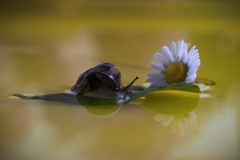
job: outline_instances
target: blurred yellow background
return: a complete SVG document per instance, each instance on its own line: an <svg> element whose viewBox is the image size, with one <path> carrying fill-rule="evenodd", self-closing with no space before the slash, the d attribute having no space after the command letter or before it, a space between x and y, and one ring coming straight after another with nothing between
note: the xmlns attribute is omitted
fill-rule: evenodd
<svg viewBox="0 0 240 160"><path fill-rule="evenodd" d="M25 0L21 1L9 1L1 2L0 9L0 146L0 159L36 160L41 159L74 160L82 159L86 160L99 159L197 159L217 159L239 159L240 142L239 144L240 90L239 62L240 58L240 17L239 2L235 1L126 1L79 1L75 0L67 1L32 1ZM147 77L147 73L153 70L149 66L149 61L154 61L153 54L157 51L161 52L161 47L165 45L170 47L170 43L183 39L199 50L201 63L197 76L213 80L217 83L209 92L221 96L221 98L201 98L197 106L194 110L199 123L199 134L192 136L180 136L171 132L169 128L154 120L155 113L147 111L134 105L123 105L114 116L107 118L99 118L89 113L84 107L52 102L40 101L25 101L9 99L8 95L13 93L46 94L63 92L66 86L75 82L80 73L100 63L107 62L115 64L122 73L122 81L127 83L137 76L141 77L135 84L144 84Z"/></svg>

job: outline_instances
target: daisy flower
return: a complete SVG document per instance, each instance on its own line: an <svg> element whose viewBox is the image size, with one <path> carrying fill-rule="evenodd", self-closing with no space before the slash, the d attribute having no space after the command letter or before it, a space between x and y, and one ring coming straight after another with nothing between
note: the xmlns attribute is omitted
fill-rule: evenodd
<svg viewBox="0 0 240 160"><path fill-rule="evenodd" d="M155 121L159 121L160 122L165 126L171 125L171 131L172 133L176 133L182 136L189 135L195 135L197 134L199 129L199 125L195 114L192 110L191 112L181 115L170 115L158 114L154 117Z"/></svg>
<svg viewBox="0 0 240 160"><path fill-rule="evenodd" d="M160 72L152 72L148 73L148 78L146 81L151 83L151 86L158 86L167 84L182 83L186 83L186 84L194 82L196 78L196 73L200 64L199 54L197 49L195 49L196 45L192 47L188 53L188 48L190 45L181 40L176 43L172 41L170 49L166 46L162 46L162 53L158 52L154 54L154 58L159 62L150 62L150 66L154 69L158 70Z"/></svg>

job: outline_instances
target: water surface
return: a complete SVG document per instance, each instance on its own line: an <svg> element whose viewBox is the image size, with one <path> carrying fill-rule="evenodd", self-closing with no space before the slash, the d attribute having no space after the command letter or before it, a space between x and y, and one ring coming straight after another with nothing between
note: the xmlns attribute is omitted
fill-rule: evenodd
<svg viewBox="0 0 240 160"><path fill-rule="evenodd" d="M77 2L70 4L52 2L48 4L36 6L30 3L30 8L19 7L8 5L9 9L2 9L0 17L1 21L0 30L0 95L0 155L4 159L119 159L233 159L239 159L239 116L240 94L239 57L240 42L239 19L240 13L238 7L238 3L221 1L172 3L164 2L143 2L137 3L111 2ZM197 76L216 81L216 85L211 87L208 92L220 96L220 98L212 97L198 99L196 104L187 103L180 105L184 108L192 107L188 112L194 112L198 126L198 132L194 135L180 135L171 131L171 124L164 126L165 122L159 121L159 114L141 106L136 103L121 106L113 109L114 114L103 115L102 108L87 108L81 105L41 100L29 100L9 99L8 95L14 93L31 94L36 95L62 93L68 85L73 84L82 72L100 63L107 62L115 64L122 73L122 82L128 83L137 76L141 78L135 83L141 85L145 82L148 72L153 71L149 66L149 61L154 61L153 54L157 51L161 52L161 47L165 45L169 46L172 41L177 41L182 39L198 47L201 63ZM159 104L159 108L167 108L173 105L170 100L163 105ZM169 113L163 112L179 119L174 109ZM177 98L173 96L173 100Z"/></svg>

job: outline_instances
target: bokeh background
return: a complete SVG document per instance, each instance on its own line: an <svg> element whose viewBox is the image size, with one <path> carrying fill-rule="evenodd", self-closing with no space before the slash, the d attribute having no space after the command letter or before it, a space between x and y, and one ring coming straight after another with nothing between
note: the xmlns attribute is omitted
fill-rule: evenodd
<svg viewBox="0 0 240 160"><path fill-rule="evenodd" d="M113 159L193 159L200 160L239 159L240 141L239 123L240 111L240 84L239 67L240 53L240 3L236 1L189 1L109 1L53 0L17 1L11 0L0 3L0 159L24 159L39 160L45 159L70 160ZM199 134L192 136L180 136L171 132L169 126L164 126L159 122L154 121L155 113L147 111L134 105L123 105L115 115L108 118L97 117L90 113L82 106L52 102L32 100L28 101L9 99L8 95L14 93L31 94L38 95L64 92L66 86L74 83L79 75L86 70L100 63L107 62L115 64L122 73L122 81L127 83L137 76L141 77L135 84L144 84L147 77L147 73L152 70L149 66L149 61L154 61L153 54L157 51L161 52L161 47L165 45L169 46L172 41L182 40L197 46L200 54L201 64L198 73L198 77L207 78L216 82L209 92L221 97L201 98L194 111L199 123Z"/></svg>

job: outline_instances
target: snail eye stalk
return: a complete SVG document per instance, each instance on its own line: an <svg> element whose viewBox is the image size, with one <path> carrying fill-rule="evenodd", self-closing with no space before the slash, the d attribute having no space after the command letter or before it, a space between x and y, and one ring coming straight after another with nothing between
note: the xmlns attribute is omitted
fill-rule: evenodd
<svg viewBox="0 0 240 160"><path fill-rule="evenodd" d="M129 85L123 88L124 92L125 90L126 92L123 98L125 101L126 99L126 98L129 92L131 87L136 80L139 79L138 75Z"/></svg>

